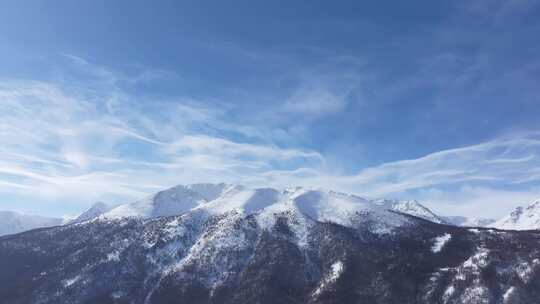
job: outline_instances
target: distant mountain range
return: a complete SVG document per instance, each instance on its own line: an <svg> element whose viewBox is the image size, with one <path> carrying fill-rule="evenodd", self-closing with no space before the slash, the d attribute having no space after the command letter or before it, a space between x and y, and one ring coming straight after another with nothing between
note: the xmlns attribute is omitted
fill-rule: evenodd
<svg viewBox="0 0 540 304"><path fill-rule="evenodd" d="M82 213L78 216L68 221L67 220L67 224L71 224L78 223L86 221L91 220L107 212L112 209L111 207L102 202L96 202L88 209Z"/></svg>
<svg viewBox="0 0 540 304"><path fill-rule="evenodd" d="M439 303L540 303L540 231L503 231L491 228L468 228L451 225L415 201L372 200L339 192L302 188L279 190L268 188L251 189L242 186L225 184L197 184L173 187L138 201L110 208L100 202L69 224L0 237L0 299L5 303L15 304L38 303L125 303L146 304L177 303L269 304L278 303L394 303L406 304ZM511 219L516 224L528 213L527 209Z"/></svg>
<svg viewBox="0 0 540 304"><path fill-rule="evenodd" d="M525 207L518 207L507 216L495 222L492 226L501 229L524 230L536 229L540 229L540 200L537 200Z"/></svg>
<svg viewBox="0 0 540 304"><path fill-rule="evenodd" d="M20 213L8 211L0 211L0 235L12 234L21 232L37 228L48 227L60 225L64 223L64 219L60 218L53 218L40 216L20 214Z"/></svg>
<svg viewBox="0 0 540 304"><path fill-rule="evenodd" d="M137 217L144 218L152 218L166 216L178 215L215 200L212 208L223 209L229 209L229 205L242 204L242 194L232 198L220 197L232 189L236 189L245 196L254 191L261 195L266 195L265 199L276 199L279 191L274 189L258 189L252 190L241 186L222 183L218 184L203 184L181 185L158 192L148 197L131 203L123 204L114 208L102 202L98 202L79 215L73 218L55 218L21 214L9 211L0 211L0 235L13 234L37 228L41 228L59 225L78 223L96 218L102 215L109 218ZM536 201L525 207L518 207L509 215L498 220L487 218L482 218L458 216L439 216L415 200L375 199L368 199L353 196L382 208L419 217L434 222L466 227L492 227L501 229L520 230L540 229L540 200ZM336 206L336 208L343 208L343 206Z"/></svg>

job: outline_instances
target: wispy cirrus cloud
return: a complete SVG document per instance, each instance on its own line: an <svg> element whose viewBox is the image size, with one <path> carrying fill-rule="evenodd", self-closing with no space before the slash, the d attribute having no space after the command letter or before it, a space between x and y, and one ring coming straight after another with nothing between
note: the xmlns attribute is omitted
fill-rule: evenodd
<svg viewBox="0 0 540 304"><path fill-rule="evenodd" d="M33 200L75 200L84 197L85 201L111 195L118 199L133 199L151 191L179 183L214 181L244 182L279 163L285 163L292 168L304 165L319 166L324 160L320 153L290 148L281 148L268 143L246 142L226 135L233 133L247 135L251 130L240 127L237 133L232 123L223 118L223 111L211 109L202 105L196 105L194 100L175 97L153 102L140 102L143 97L131 95L115 84L125 77L101 67L96 67L79 58L75 58L75 64L95 77L88 86L70 82L43 82L23 80L0 80L0 130L2 147L0 153L0 192L24 196ZM34 189L32 195L25 189ZM101 89L94 92L92 86Z"/></svg>
<svg viewBox="0 0 540 304"><path fill-rule="evenodd" d="M24 201L73 203L83 205L98 199L119 202L135 199L163 188L181 183L206 182L227 182L258 186L284 187L294 185L329 188L375 197L421 198L432 207L450 214L454 207L462 214L497 204L492 214L501 214L523 199L533 197L540 193L535 187L540 177L540 132L513 132L483 143L432 153L419 158L389 162L365 168L354 174L345 174L329 164L326 156L317 151L296 148L292 145L278 145L268 136L275 133L270 124L244 124L230 118L235 107L216 107L194 98L182 96L162 96L155 101L148 96L134 94L122 88L121 83L127 81L145 81L136 75L130 76L92 65L82 59L76 59L76 68L92 75L86 82L82 78L77 81L60 80L42 81L5 79L0 81L0 194L16 199L18 204ZM297 95L299 103L311 104L308 96Z"/></svg>
<svg viewBox="0 0 540 304"><path fill-rule="evenodd" d="M536 198L540 197L540 190L538 186L540 161L540 132L531 131L527 132L513 132L484 143L436 152L419 158L386 163L365 169L353 175L334 174L306 168L288 171L272 171L265 173L268 179L277 183L299 183L303 185L330 185L336 189L373 197L389 197L418 199L423 201L435 210L448 214L468 214L484 210L484 216L499 216L514 207Z"/></svg>

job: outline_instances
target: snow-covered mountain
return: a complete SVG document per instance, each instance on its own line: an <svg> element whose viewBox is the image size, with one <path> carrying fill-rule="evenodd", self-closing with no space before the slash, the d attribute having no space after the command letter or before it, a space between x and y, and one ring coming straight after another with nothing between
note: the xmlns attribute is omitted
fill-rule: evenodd
<svg viewBox="0 0 540 304"><path fill-rule="evenodd" d="M203 184L179 185L159 192L143 199L130 203L121 205L102 215L108 218L137 217L146 218L151 218L163 216L168 216L182 214L203 204L218 198L224 193L230 190L244 188L241 186L235 186L222 183L220 184Z"/></svg>
<svg viewBox="0 0 540 304"><path fill-rule="evenodd" d="M78 223L93 219L111 210L112 208L102 202L96 202L89 208L78 216L73 219L68 221L67 223L69 224Z"/></svg>
<svg viewBox="0 0 540 304"><path fill-rule="evenodd" d="M418 201L414 200L399 200L381 199L372 200L374 203L387 209L416 216L436 223L444 223L445 221L435 214L425 206L421 205Z"/></svg>
<svg viewBox="0 0 540 304"><path fill-rule="evenodd" d="M396 218L395 214L387 211L391 210L416 216L438 223L444 222L428 209L415 201L383 200L384 199L371 200L353 195L346 194L333 191L298 187L281 190L266 188L251 189L240 185L222 184L202 184L180 185L157 193L141 200L119 206L101 215L102 218L116 219L127 217L150 218L177 215L196 210L203 210L211 214L218 214L234 210L244 214L279 212L290 210L298 211L308 215L314 220L334 222L344 224L351 219L351 214L360 213L369 213L390 220Z"/></svg>
<svg viewBox="0 0 540 304"><path fill-rule="evenodd" d="M53 218L38 216L31 215L27 215L9 211L0 211L0 235L12 234L16 233L37 228L54 226L63 224L63 220L60 218Z"/></svg>
<svg viewBox="0 0 540 304"><path fill-rule="evenodd" d="M202 184L180 185L162 191L140 200L113 208L102 202L97 202L88 209L75 218L65 219L23 215L11 212L0 212L0 235L16 233L36 228L78 223L101 217L112 218L137 217L142 218L153 218L165 216L179 215L198 208L206 210L211 213L218 213L233 210L248 213L254 213L266 208L270 210L285 208L296 208L318 220L336 221L342 223L349 213L372 209L391 218L391 214L386 214L385 209L408 214L419 217L438 223L443 222L439 217L416 201L406 201L381 199L371 200L352 195L329 191L297 187L284 190L277 190L268 188L250 189L243 186L222 183L218 184ZM291 201L293 196L302 196L301 194L311 195L320 199L316 206L297 206Z"/></svg>
<svg viewBox="0 0 540 304"><path fill-rule="evenodd" d="M183 214L189 212L199 212L211 215L217 215L229 212L235 212L245 215L257 214L258 221L266 221L275 213L305 214L311 220L332 222L348 226L353 225L355 221L373 219L379 229L387 229L407 221L404 217L389 211L390 205L380 204L357 196L331 191L298 187L279 190L268 188L261 188L253 189L238 185L222 184L193 184L191 185L181 185L159 192L144 199L131 203L121 205L103 214L98 218L107 219L119 219L129 217L141 218L146 219ZM366 216L362 218L361 214Z"/></svg>
<svg viewBox="0 0 540 304"><path fill-rule="evenodd" d="M540 233L533 231L501 231L483 228L466 228L439 224L404 214L395 210L418 210L417 204L407 204L376 202L352 195L316 189L294 188L279 190L266 188L254 189L231 185L192 185L174 187L137 202L120 206L91 220L69 225L37 230L0 238L0 299L6 303L18 304L35 303L123 303L146 304L177 303L263 304L284 303L352 303L417 304L540 303L538 285L540 274Z"/></svg>
<svg viewBox="0 0 540 304"><path fill-rule="evenodd" d="M502 229L521 230L525 230L540 229L540 200L536 200L530 204L526 207L518 207L507 216L495 222L492 226L496 228Z"/></svg>
<svg viewBox="0 0 540 304"><path fill-rule="evenodd" d="M445 222L453 225L465 227L489 227L494 223L497 221L495 219L485 218L468 217L462 216L441 216L440 218Z"/></svg>

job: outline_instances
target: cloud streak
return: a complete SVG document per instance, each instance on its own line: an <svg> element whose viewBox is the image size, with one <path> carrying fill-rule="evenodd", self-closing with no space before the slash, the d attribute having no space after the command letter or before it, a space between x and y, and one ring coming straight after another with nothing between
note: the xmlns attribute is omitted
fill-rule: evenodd
<svg viewBox="0 0 540 304"><path fill-rule="evenodd" d="M84 203L108 194L128 201L151 191L179 183L211 181L245 182L279 163L287 163L287 167L294 168L302 165L319 166L325 161L318 152L287 148L281 148L270 144L250 142L229 138L220 133L231 133L235 126L221 118L222 112L194 105L192 100L177 98L155 102L141 102L140 98L129 94L115 84L125 77L101 67L95 67L80 59L75 62L79 68L90 69L90 74L100 76L88 85L103 89L98 93L76 83L41 82L22 80L0 80L0 129L2 150L0 154L0 192L12 195L25 195L27 199L50 201L73 201L83 199ZM240 128L240 134L250 133L247 128ZM28 196L27 189L35 189L34 194ZM119 100L113 96L123 96Z"/></svg>
<svg viewBox="0 0 540 304"><path fill-rule="evenodd" d="M373 197L417 198L424 201L436 210L446 213L470 214L472 210L482 210L491 216L499 216L517 205L526 203L523 198L532 199L540 195L537 184L540 179L539 169L540 163L540 134L536 132L519 132L501 136L493 140L479 144L436 152L419 158L386 163L365 169L353 175L338 175L312 170L273 171L267 173L268 179L276 181L285 181L289 183L299 182L303 185L327 185L340 190Z"/></svg>
<svg viewBox="0 0 540 304"><path fill-rule="evenodd" d="M76 67L93 76L86 82L11 80L0 80L0 195L13 198L19 203L25 201L61 202L85 205L93 200L102 199L117 203L135 199L165 187L181 183L206 182L227 182L258 186L284 187L294 185L330 188L373 197L388 197L421 198L433 207L450 212L450 200L460 200L453 204L462 214L491 202L508 203L496 211L502 214L517 202L507 202L515 192L517 198L532 197L540 192L534 187L540 178L540 132L514 132L483 143L432 153L419 158L385 163L365 168L354 174L342 174L330 165L325 156L317 151L296 148L292 145L277 145L269 135L275 133L264 124L246 125L229 119L235 107L212 108L200 101L182 96L171 96L155 101L146 96L134 95L117 83L145 80L137 75L130 77L89 63L81 59L74 60ZM293 104L318 111L328 110L324 100L314 99L312 95L298 94ZM317 98L335 98L317 93Z"/></svg>

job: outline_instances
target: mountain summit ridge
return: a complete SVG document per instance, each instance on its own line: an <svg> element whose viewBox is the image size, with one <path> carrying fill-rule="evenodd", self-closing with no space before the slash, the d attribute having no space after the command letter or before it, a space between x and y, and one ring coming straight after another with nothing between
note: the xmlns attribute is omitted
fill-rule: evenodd
<svg viewBox="0 0 540 304"><path fill-rule="evenodd" d="M348 217L346 213L352 213L375 209L380 215L390 211L407 214L437 223L469 227L490 227L502 229L519 230L540 229L540 200L533 201L528 207L518 207L509 215L498 220L483 218L472 218L461 216L440 216L416 200L406 200L378 198L374 199L316 187L287 187L281 190L270 188L251 188L236 184L222 183L194 183L196 184L179 185L160 191L138 200L114 206L108 205L102 202L96 202L76 217L65 219L23 215L7 211L0 211L4 219L0 224L0 235L16 233L36 228L79 223L99 218L116 219L128 217L149 219L167 216L180 215L197 209L214 214L235 210L247 214L263 212L264 209L273 210L295 208L307 213L315 219L346 224L343 219ZM295 195L300 196L299 201L309 201L301 197L309 196L315 199L312 204L299 204L293 200ZM342 204L335 204L338 199Z"/></svg>
<svg viewBox="0 0 540 304"><path fill-rule="evenodd" d="M508 216L504 217L492 224L492 227L500 229L519 230L527 230L540 229L540 199L538 199L525 206L520 206L514 209Z"/></svg>
<svg viewBox="0 0 540 304"><path fill-rule="evenodd" d="M144 218L148 219L157 217L179 215L197 210L206 212L210 214L221 214L226 212L235 211L246 215L259 213L297 210L309 216L314 220L335 222L346 226L352 214L369 212L378 216L380 220L385 219L391 222L396 220L395 214L388 211L394 211L415 216L438 223L445 222L427 208L416 201L409 201L374 199L369 199L356 195L319 188L303 187L289 187L282 190L271 188L250 188L240 185L220 183L218 184L200 184L178 185L156 193L140 200L118 206L98 216L107 219L116 219L128 217Z"/></svg>

